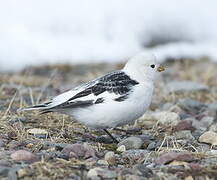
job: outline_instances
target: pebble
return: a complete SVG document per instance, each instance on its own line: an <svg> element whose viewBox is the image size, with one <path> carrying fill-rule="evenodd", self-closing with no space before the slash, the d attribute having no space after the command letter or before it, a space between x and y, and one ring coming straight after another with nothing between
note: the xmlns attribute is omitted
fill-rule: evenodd
<svg viewBox="0 0 217 180"><path fill-rule="evenodd" d="M104 158L105 160L105 162L106 160L108 164L111 165L115 165L116 164L116 160L115 153L112 151L110 151L106 153Z"/></svg>
<svg viewBox="0 0 217 180"><path fill-rule="evenodd" d="M210 109L216 111L217 111L217 102L213 102L215 103L212 103L208 105L208 109Z"/></svg>
<svg viewBox="0 0 217 180"><path fill-rule="evenodd" d="M217 133L210 131L206 131L206 132L202 134L199 138L199 142L206 143L213 145L217 145Z"/></svg>
<svg viewBox="0 0 217 180"><path fill-rule="evenodd" d="M0 148L5 146L6 140L4 139L0 139Z"/></svg>
<svg viewBox="0 0 217 180"><path fill-rule="evenodd" d="M110 164L105 160L100 159L100 160L97 161L97 164L105 166L108 166Z"/></svg>
<svg viewBox="0 0 217 180"><path fill-rule="evenodd" d="M208 116L207 116L203 117L203 118L199 120L195 119L192 121L192 126L196 128L197 129L203 130L207 130L207 128L211 126L211 123L212 125L214 121L214 117Z"/></svg>
<svg viewBox="0 0 217 180"><path fill-rule="evenodd" d="M0 176L5 176L3 177L8 176L9 171L13 168L2 166L0 166Z"/></svg>
<svg viewBox="0 0 217 180"><path fill-rule="evenodd" d="M142 164L138 164L134 166L133 169L136 173L138 175L143 177L144 178L150 178L154 175L153 174L152 170L146 167L146 165Z"/></svg>
<svg viewBox="0 0 217 180"><path fill-rule="evenodd" d="M40 138L47 138L48 136L48 131L47 131L44 129L36 128L32 128L34 129L28 129L27 132L28 133L35 136L35 137Z"/></svg>
<svg viewBox="0 0 217 180"><path fill-rule="evenodd" d="M25 169L20 169L17 171L17 175L20 179L21 178L25 176L28 175L28 171Z"/></svg>
<svg viewBox="0 0 217 180"><path fill-rule="evenodd" d="M191 81L173 81L169 82L166 86L166 88L167 88L169 92L188 92L203 91L207 91L209 90L208 86L205 85L197 82Z"/></svg>
<svg viewBox="0 0 217 180"><path fill-rule="evenodd" d="M148 150L155 150L155 149L157 146L156 147L157 143L155 142L151 142L147 147Z"/></svg>
<svg viewBox="0 0 217 180"><path fill-rule="evenodd" d="M191 141L195 140L194 136L192 135L190 130L184 130L176 132L175 131L174 136L175 136L177 140L182 139L190 140Z"/></svg>
<svg viewBox="0 0 217 180"><path fill-rule="evenodd" d="M214 132L216 132L217 134L217 124L215 123L211 125L208 130Z"/></svg>
<svg viewBox="0 0 217 180"><path fill-rule="evenodd" d="M194 160L193 156L190 153L186 152L170 152L163 154L156 159L155 162L157 164L166 164L175 160L178 161L186 161L188 162Z"/></svg>
<svg viewBox="0 0 217 180"><path fill-rule="evenodd" d="M140 163L144 161L144 159L148 157L149 153L149 152L148 150L138 149L136 150L128 150L122 153L122 157L125 158L132 160L134 162L138 162Z"/></svg>
<svg viewBox="0 0 217 180"><path fill-rule="evenodd" d="M174 112L178 114L182 114L183 112L183 111L179 106L175 104L176 105L174 105L167 111L172 112Z"/></svg>
<svg viewBox="0 0 217 180"><path fill-rule="evenodd" d="M173 130L177 132L177 131L181 131L186 130L194 131L195 129L192 124L192 121L194 121L190 118L183 120L178 123L174 128L173 126Z"/></svg>
<svg viewBox="0 0 217 180"><path fill-rule="evenodd" d="M118 143L118 147L121 147L119 146L124 145L126 149L126 150L133 149L138 149L142 147L143 143L142 139L138 137L132 136L130 137L129 137L125 139Z"/></svg>
<svg viewBox="0 0 217 180"><path fill-rule="evenodd" d="M126 149L125 145L120 145L116 150L119 152L125 152L126 150Z"/></svg>
<svg viewBox="0 0 217 180"><path fill-rule="evenodd" d="M7 145L10 150L17 150L21 148L23 146L25 146L25 143L23 142L13 140L11 141L7 144Z"/></svg>
<svg viewBox="0 0 217 180"><path fill-rule="evenodd" d="M99 179L96 177L100 177L101 180L101 178L104 179L112 179L117 177L117 173L114 171L110 171L112 170L104 169L99 167L95 167L97 168L90 169L87 174L87 178L93 179L97 179L95 178Z"/></svg>
<svg viewBox="0 0 217 180"><path fill-rule="evenodd" d="M198 101L188 98L185 98L183 99L178 100L177 105L183 109L186 110L190 110L190 111L194 110L198 111L202 109L202 108L206 108L208 106Z"/></svg>
<svg viewBox="0 0 217 180"><path fill-rule="evenodd" d="M30 152L25 150L19 150L17 151L16 151L11 154L11 158L15 161L23 161L34 162L38 160L37 156Z"/></svg>
<svg viewBox="0 0 217 180"><path fill-rule="evenodd" d="M86 159L92 157L96 157L95 152L95 150L90 146L85 143L83 144L70 144L65 146L61 152L70 158L82 158Z"/></svg>
<svg viewBox="0 0 217 180"><path fill-rule="evenodd" d="M161 111L159 112L153 112L145 113L142 117L137 120L137 125L143 126L143 125L151 128L152 127L156 124L158 123L166 125L170 125L174 126L177 125L180 120L180 118L178 114L174 112L165 111Z"/></svg>

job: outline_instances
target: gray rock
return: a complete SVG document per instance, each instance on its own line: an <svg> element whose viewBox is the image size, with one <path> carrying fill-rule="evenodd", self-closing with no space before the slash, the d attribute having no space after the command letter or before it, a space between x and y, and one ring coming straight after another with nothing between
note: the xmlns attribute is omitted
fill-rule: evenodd
<svg viewBox="0 0 217 180"><path fill-rule="evenodd" d="M196 110L202 110L200 109L205 108L208 106L198 101L191 99L180 99L177 103L177 105L181 107L182 109L187 110L193 110L191 109Z"/></svg>
<svg viewBox="0 0 217 180"><path fill-rule="evenodd" d="M125 139L118 143L118 147L121 147L119 146L124 145L126 148L126 150L133 149L137 149L141 148L143 144L143 140L142 139L138 137L132 136L133 137L129 137Z"/></svg>
<svg viewBox="0 0 217 180"><path fill-rule="evenodd" d="M209 127L211 126L211 125L214 121L214 117L207 116L203 117L203 118L199 120L195 119L192 121L192 126L196 128L197 129L205 130Z"/></svg>
<svg viewBox="0 0 217 180"><path fill-rule="evenodd" d="M23 161L34 162L38 160L37 156L30 152L25 150L19 150L17 151L16 151L11 154L11 158L15 161Z"/></svg>
<svg viewBox="0 0 217 180"><path fill-rule="evenodd" d="M208 109L210 109L216 111L217 111L217 102L213 102L215 103L208 104Z"/></svg>
<svg viewBox="0 0 217 180"><path fill-rule="evenodd" d="M155 158L155 163L158 164L165 164L174 160L181 161L190 161L194 160L194 158L192 154L188 152L174 152L170 151L170 152L165 153L161 155L156 159Z"/></svg>
<svg viewBox="0 0 217 180"><path fill-rule="evenodd" d="M152 142L148 145L147 149L150 150L155 150L156 146L157 148L157 143L156 142Z"/></svg>
<svg viewBox="0 0 217 180"><path fill-rule="evenodd" d="M167 103L163 104L164 105L160 108L162 109L160 110L167 111L175 104L171 103Z"/></svg>
<svg viewBox="0 0 217 180"><path fill-rule="evenodd" d="M13 168L3 166L0 166L0 176L8 176L9 171Z"/></svg>
<svg viewBox="0 0 217 180"><path fill-rule="evenodd" d="M92 157L96 157L95 152L95 150L90 146L85 143L86 144L70 144L64 147L62 151L61 152L67 156L71 158L84 158L86 159Z"/></svg>
<svg viewBox="0 0 217 180"><path fill-rule="evenodd" d="M209 131L216 132L217 134L217 124L215 123L213 123L208 129Z"/></svg>
<svg viewBox="0 0 217 180"><path fill-rule="evenodd" d="M107 170L109 169L104 169L99 167L95 167L95 168L89 170L87 174L87 177L91 179L95 179L94 180L99 178L99 176L101 180L101 178L104 179L112 179L117 177L117 173L115 171Z"/></svg>
<svg viewBox="0 0 217 180"><path fill-rule="evenodd" d="M146 165L142 164L138 164L134 166L133 169L137 175L142 176L144 178L150 178L154 175L153 174L152 170L146 167Z"/></svg>
<svg viewBox="0 0 217 180"><path fill-rule="evenodd" d="M167 88L169 92L186 92L203 91L207 91L209 90L208 86L205 85L197 82L191 81L172 81L170 82L166 85L166 89Z"/></svg>
<svg viewBox="0 0 217 180"><path fill-rule="evenodd" d="M115 155L113 151L108 151L105 155L105 156L104 158L106 162L110 165L115 165L116 163L116 159Z"/></svg>
<svg viewBox="0 0 217 180"><path fill-rule="evenodd" d="M195 140L194 136L192 135L190 130L184 130L176 132L175 131L174 135L178 141L178 139L186 139L191 141Z"/></svg>
<svg viewBox="0 0 217 180"><path fill-rule="evenodd" d="M161 124L171 125L173 126L177 125L180 120L179 114L178 114L174 112L165 111L161 111L159 112L150 112L146 113L140 118L136 121L137 125L141 126L146 125L144 126L149 127L151 128L158 123Z"/></svg>
<svg viewBox="0 0 217 180"><path fill-rule="evenodd" d="M122 157L132 161L135 162L140 163L144 162L145 159L149 157L149 152L148 150L138 149L136 150L128 150L122 153Z"/></svg>
<svg viewBox="0 0 217 180"><path fill-rule="evenodd" d="M204 130L198 129L197 129L196 130L192 132L192 135L196 138L194 139L198 139L204 132Z"/></svg>
<svg viewBox="0 0 217 180"><path fill-rule="evenodd" d="M210 131L206 131L206 132L202 134L199 138L199 142L205 143L213 145L217 145L217 133Z"/></svg>

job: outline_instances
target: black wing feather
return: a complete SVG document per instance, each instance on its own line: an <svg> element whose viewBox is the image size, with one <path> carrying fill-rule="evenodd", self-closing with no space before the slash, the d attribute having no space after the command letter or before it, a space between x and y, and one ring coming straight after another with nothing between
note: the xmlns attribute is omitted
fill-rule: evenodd
<svg viewBox="0 0 217 180"><path fill-rule="evenodd" d="M140 84L135 80L131 79L127 74L121 71L116 71L112 73L110 73L102 77L97 79L91 83L85 85L87 85L86 89L80 92L68 100L69 101L71 101L81 97L87 96L91 94L92 93L96 96L103 93L103 92L107 91L110 93L114 93L118 95L125 95L132 90L132 87L138 84ZM93 82L98 82L96 83Z"/></svg>
<svg viewBox="0 0 217 180"><path fill-rule="evenodd" d="M132 91L132 87L140 83L132 79L125 73L121 71L115 71L95 80L85 84L84 86L84 90L78 93L66 102L55 107L53 108L75 108L86 107L95 104L103 103L104 99L103 98L99 98L96 100L87 100L83 101L77 100L76 99L87 96L93 93L96 97L97 96L101 94L106 91L110 93L114 93L118 95L120 95L120 97L113 100L120 102L123 101L127 98L130 91Z"/></svg>

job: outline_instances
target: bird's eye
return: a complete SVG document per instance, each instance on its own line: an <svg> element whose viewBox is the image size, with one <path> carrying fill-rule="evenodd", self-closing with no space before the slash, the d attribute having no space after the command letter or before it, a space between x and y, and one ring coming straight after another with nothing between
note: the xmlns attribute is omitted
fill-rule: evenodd
<svg viewBox="0 0 217 180"><path fill-rule="evenodd" d="M152 68L155 68L155 65L153 64L149 66Z"/></svg>

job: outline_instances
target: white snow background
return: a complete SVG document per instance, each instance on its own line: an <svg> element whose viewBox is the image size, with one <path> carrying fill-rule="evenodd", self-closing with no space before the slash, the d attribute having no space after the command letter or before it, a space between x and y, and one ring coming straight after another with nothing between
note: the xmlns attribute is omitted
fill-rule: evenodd
<svg viewBox="0 0 217 180"><path fill-rule="evenodd" d="M131 56L141 51L149 51L155 53L160 62L168 58L179 58L184 57L193 58L208 57L217 62L217 0L206 0L202 1L196 0L109 0L24 0L0 0L0 70L18 70L28 65L35 65L53 63L80 63L109 62L122 61Z"/></svg>

